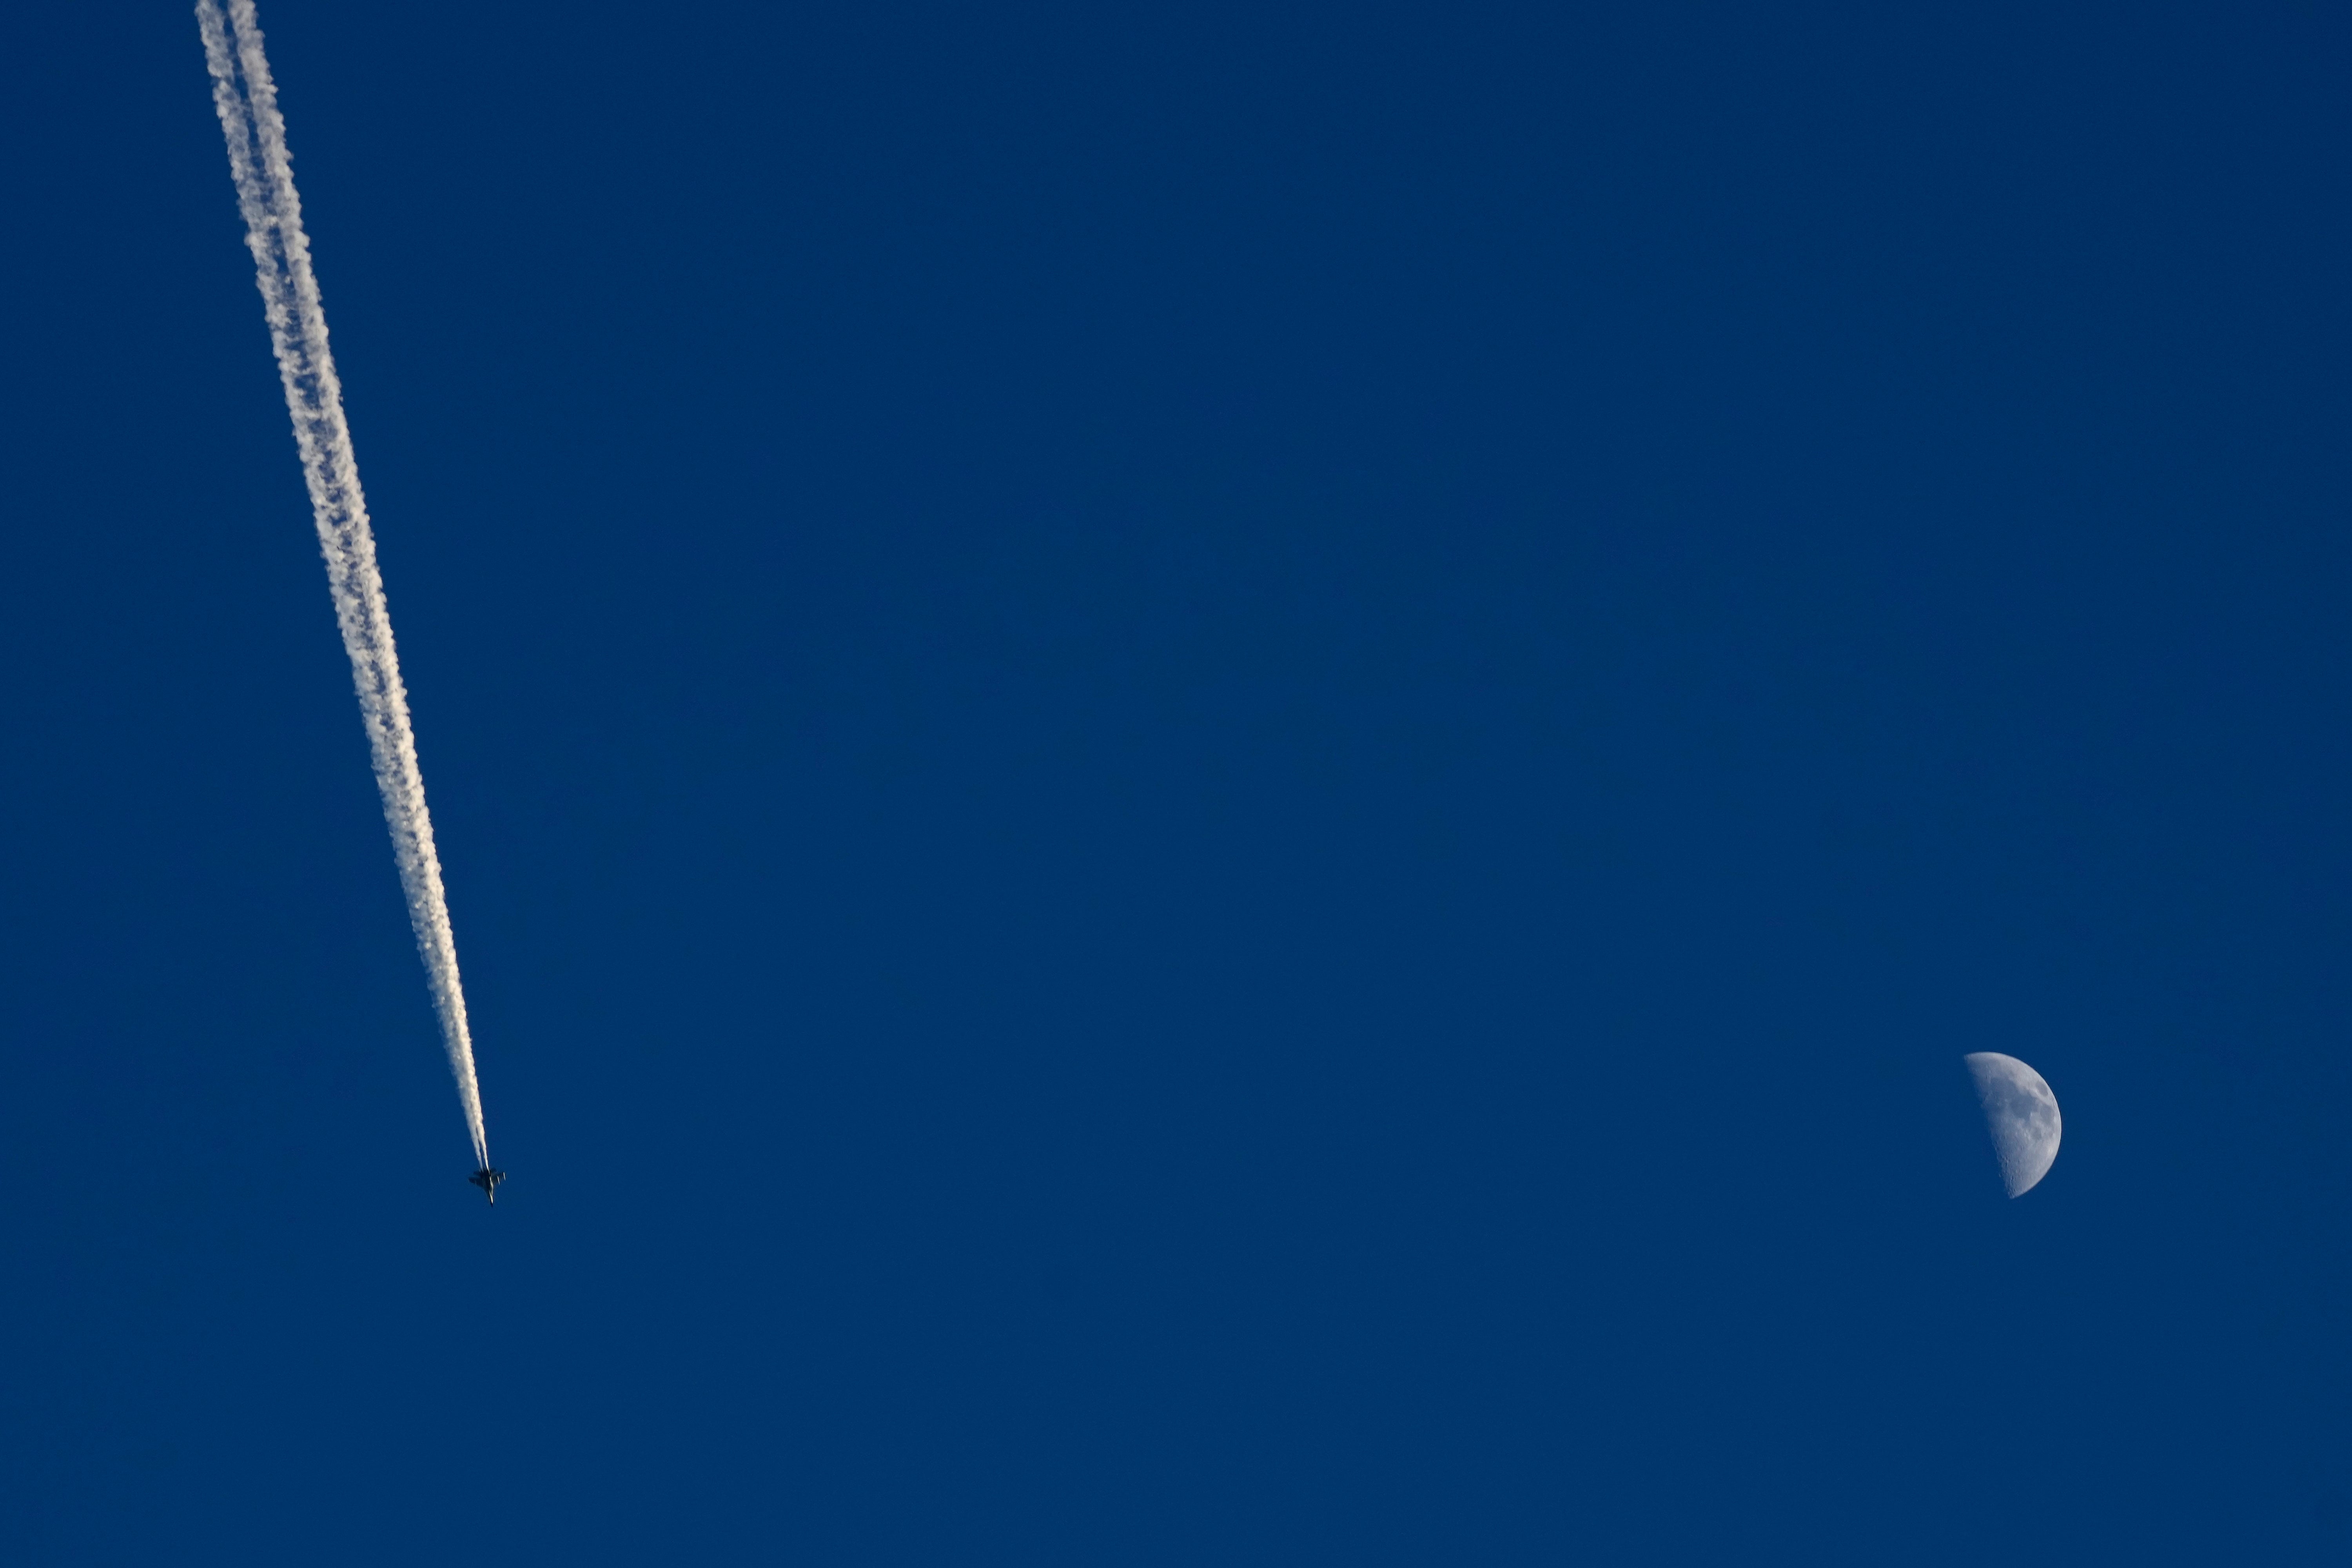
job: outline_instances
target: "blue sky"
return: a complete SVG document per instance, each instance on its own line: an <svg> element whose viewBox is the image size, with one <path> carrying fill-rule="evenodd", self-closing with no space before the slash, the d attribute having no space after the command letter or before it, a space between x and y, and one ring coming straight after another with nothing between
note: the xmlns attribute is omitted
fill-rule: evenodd
<svg viewBox="0 0 2352 1568"><path fill-rule="evenodd" d="M484 1210L405 922L187 7L92 3L19 18L9 162L0 641L14 851L0 914L0 1551L16 1562L1107 1563L2340 1562L2352 1542L2347 1422L2347 832L2346 26L2319 7L538 5L423 11L270 0L262 8L413 698L505 1193ZM2065 1107L2065 1148L2041 1187L2005 1201L1959 1058L1984 1049L2032 1062Z"/></svg>

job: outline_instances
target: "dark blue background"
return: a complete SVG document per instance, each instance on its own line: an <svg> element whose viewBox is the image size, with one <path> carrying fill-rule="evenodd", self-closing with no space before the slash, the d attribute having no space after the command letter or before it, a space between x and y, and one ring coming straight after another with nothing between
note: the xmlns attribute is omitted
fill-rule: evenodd
<svg viewBox="0 0 2352 1568"><path fill-rule="evenodd" d="M267 3L264 11L413 695L507 1194L483 1209L408 935L186 5L61 5L12 17L0 599L8 843L0 1035L0 1555L20 1562L1011 1563L2339 1563L2352 1548L2347 1440L2348 604L2347 24L2323 5L1521 6ZM2041 1189L2005 1203L1958 1058L1989 1047L2032 1061L2066 1108L2066 1148Z"/></svg>

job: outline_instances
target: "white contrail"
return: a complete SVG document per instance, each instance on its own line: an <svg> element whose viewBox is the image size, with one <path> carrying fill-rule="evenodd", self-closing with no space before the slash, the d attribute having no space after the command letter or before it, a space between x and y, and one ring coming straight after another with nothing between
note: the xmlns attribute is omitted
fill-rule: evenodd
<svg viewBox="0 0 2352 1568"><path fill-rule="evenodd" d="M198 0L196 9L234 179L322 548L339 626L348 653L408 909L478 1160L488 1168L487 1141L454 941L387 606L291 171L285 132L252 0L228 0L226 19L218 0Z"/></svg>

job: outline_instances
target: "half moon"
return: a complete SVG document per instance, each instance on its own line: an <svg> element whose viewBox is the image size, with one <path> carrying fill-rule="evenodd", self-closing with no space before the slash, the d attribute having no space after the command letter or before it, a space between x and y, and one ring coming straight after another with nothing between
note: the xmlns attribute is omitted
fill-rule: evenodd
<svg viewBox="0 0 2352 1568"><path fill-rule="evenodd" d="M2053 1163L2061 1142L2062 1125L2058 1103L2047 1082L2032 1067L2011 1057L1993 1051L1968 1054L1965 1060L1976 1084L2008 1195L2015 1199L2041 1181Z"/></svg>

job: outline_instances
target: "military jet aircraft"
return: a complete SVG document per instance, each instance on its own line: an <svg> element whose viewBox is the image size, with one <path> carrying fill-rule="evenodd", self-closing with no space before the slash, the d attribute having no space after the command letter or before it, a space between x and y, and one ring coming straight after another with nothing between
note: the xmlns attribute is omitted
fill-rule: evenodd
<svg viewBox="0 0 2352 1568"><path fill-rule="evenodd" d="M507 1173L486 1166L467 1180L470 1184L479 1186L484 1192L488 1202L495 1205L495 1187L507 1179Z"/></svg>

